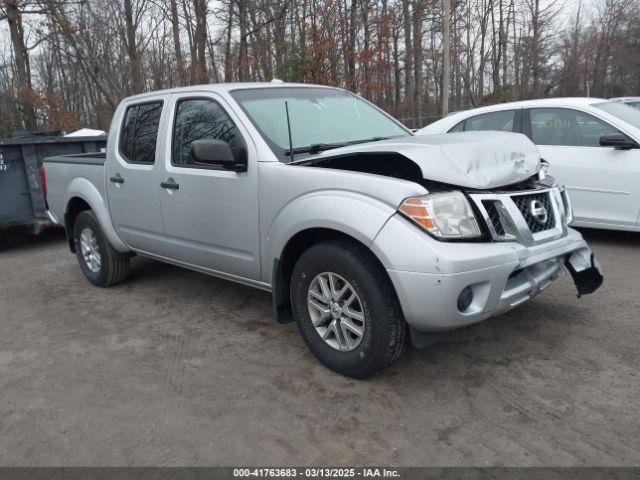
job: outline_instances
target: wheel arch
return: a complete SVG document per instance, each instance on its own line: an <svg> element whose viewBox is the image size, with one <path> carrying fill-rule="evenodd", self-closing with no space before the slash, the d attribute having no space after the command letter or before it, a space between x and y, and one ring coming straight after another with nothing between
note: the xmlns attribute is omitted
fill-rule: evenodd
<svg viewBox="0 0 640 480"><path fill-rule="evenodd" d="M346 239L361 245L382 265L380 260L371 249L371 245L380 231L396 211L395 207L377 198L353 190L335 189L324 189L310 192L294 199L283 207L271 220L265 234L265 241L261 249L263 281L271 283L274 313L279 322L288 324L292 319L289 295L289 279L294 264L302 252L314 244L334 238Z"/></svg>
<svg viewBox="0 0 640 480"><path fill-rule="evenodd" d="M73 238L73 229L78 215L83 211L92 210L90 205L82 198L78 196L74 196L68 201L64 216L64 226L69 247L72 253L76 253L75 244Z"/></svg>
<svg viewBox="0 0 640 480"><path fill-rule="evenodd" d="M105 199L96 186L86 179L78 177L70 183L66 193L66 203L64 217L64 224L71 251L74 252L75 248L73 244L73 226L78 214L82 211L87 210L93 211L105 235L112 246L118 251L125 253L131 251L119 238L112 224L109 212L106 204Z"/></svg>
<svg viewBox="0 0 640 480"><path fill-rule="evenodd" d="M297 261L303 253L314 245L331 240L341 240L356 244L363 248L377 264L383 274L388 280L395 295L396 293L393 284L383 264L369 246L353 236L336 229L321 227L314 227L299 231L287 241L279 257L274 258L271 281L272 289L272 303L274 315L279 323L287 324L293 322L293 315L290 300L290 286L293 269Z"/></svg>

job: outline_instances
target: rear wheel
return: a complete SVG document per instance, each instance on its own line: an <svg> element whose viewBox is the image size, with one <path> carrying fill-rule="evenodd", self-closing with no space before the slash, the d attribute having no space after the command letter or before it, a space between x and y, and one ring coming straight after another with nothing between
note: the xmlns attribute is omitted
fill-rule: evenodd
<svg viewBox="0 0 640 480"><path fill-rule="evenodd" d="M294 315L303 338L314 355L327 367L341 374L356 378L366 378L390 364L400 356L406 344L407 328L397 299L392 286L386 274L368 250L354 242L340 240L320 243L310 248L301 255L293 270L291 282L291 299Z"/></svg>
<svg viewBox="0 0 640 480"><path fill-rule="evenodd" d="M88 280L96 286L105 287L112 286L125 280L128 276L130 259L130 255L119 252L113 248L102 231L93 211L87 210L80 213L74 222L73 235L76 255L82 271Z"/></svg>

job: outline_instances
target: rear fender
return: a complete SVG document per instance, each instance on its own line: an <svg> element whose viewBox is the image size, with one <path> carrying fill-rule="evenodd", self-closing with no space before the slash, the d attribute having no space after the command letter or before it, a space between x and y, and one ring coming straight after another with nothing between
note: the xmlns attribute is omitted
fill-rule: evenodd
<svg viewBox="0 0 640 480"><path fill-rule="evenodd" d="M65 217L66 219L69 203L73 198L78 197L86 202L96 216L103 231L112 246L117 250L123 253L131 251L119 238L112 224L105 200L97 188L88 180L81 177L76 177L69 184L65 196ZM72 231L67 234L71 235Z"/></svg>

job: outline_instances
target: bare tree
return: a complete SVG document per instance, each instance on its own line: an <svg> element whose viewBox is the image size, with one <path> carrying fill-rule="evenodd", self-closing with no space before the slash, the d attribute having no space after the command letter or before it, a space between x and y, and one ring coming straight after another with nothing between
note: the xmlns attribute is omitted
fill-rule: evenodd
<svg viewBox="0 0 640 480"><path fill-rule="evenodd" d="M177 3L176 0L170 0L170 18L176 63L176 69L177 71L179 84L183 84L186 80L185 71L185 62L182 53L180 34L180 28Z"/></svg>
<svg viewBox="0 0 640 480"><path fill-rule="evenodd" d="M123 0L124 14L124 18L126 33L124 37L127 53L129 58L132 82L132 93L139 93L143 91L142 69L136 36L137 22L134 18L132 0Z"/></svg>
<svg viewBox="0 0 640 480"><path fill-rule="evenodd" d="M451 15L450 0L443 0L443 15L442 19L443 25L443 72L442 79L443 77L442 94L442 116L447 115L449 111L450 72L450 21Z"/></svg>
<svg viewBox="0 0 640 480"><path fill-rule="evenodd" d="M575 94L609 96L637 93L640 86L640 0L607 0L577 3L567 16L558 14L571 3L551 0L299 0L0 0L0 34L9 40L0 46L0 131L84 125L106 128L119 101L128 94L179 85L224 81L264 81L276 77L290 81L311 82L343 86L375 102L414 128L454 109L523 98Z"/></svg>
<svg viewBox="0 0 640 480"><path fill-rule="evenodd" d="M33 104L33 91L29 50L25 41L25 32L22 18L24 14L31 13L42 13L31 4L23 1L20 5L17 0L4 0L3 5L3 10L0 10L0 20L5 19L8 23L15 64L15 70L18 84L20 87L20 100L21 112L24 119L25 127L30 130L37 128L37 122L36 111Z"/></svg>

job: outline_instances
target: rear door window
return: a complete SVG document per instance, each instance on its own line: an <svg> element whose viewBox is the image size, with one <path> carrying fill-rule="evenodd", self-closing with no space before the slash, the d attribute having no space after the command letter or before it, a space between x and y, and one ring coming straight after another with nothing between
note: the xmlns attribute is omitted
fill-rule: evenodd
<svg viewBox="0 0 640 480"><path fill-rule="evenodd" d="M121 131L120 140L120 154L128 163L147 164L153 164L155 160L156 143L163 102L158 101L129 106L126 110Z"/></svg>
<svg viewBox="0 0 640 480"><path fill-rule="evenodd" d="M120 155L128 161L133 157L133 150L134 144L133 140L135 131L135 122L138 106L127 107L124 118L120 136Z"/></svg>
<svg viewBox="0 0 640 480"><path fill-rule="evenodd" d="M516 114L516 110L504 110L506 111L491 112L468 118L465 122L464 131L496 131L513 132L515 123Z"/></svg>

